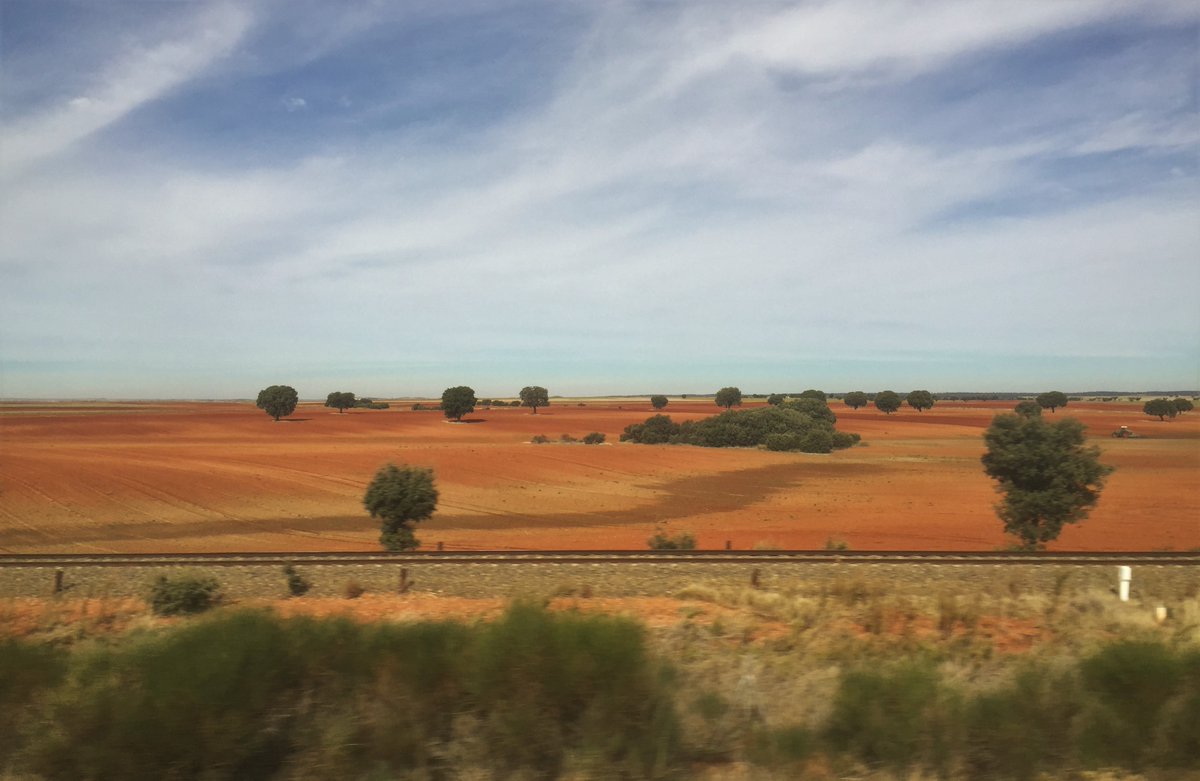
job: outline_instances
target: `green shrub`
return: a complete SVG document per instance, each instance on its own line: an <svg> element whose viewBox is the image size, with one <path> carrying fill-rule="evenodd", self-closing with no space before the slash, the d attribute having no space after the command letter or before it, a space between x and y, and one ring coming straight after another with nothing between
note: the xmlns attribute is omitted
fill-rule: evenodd
<svg viewBox="0 0 1200 781"><path fill-rule="evenodd" d="M568 433L564 433L560 435L559 441L566 443L573 443L577 441L573 436Z"/></svg>
<svg viewBox="0 0 1200 781"><path fill-rule="evenodd" d="M668 442L680 433L680 424L673 422L669 415L656 414L640 424L629 424L620 437L620 441L630 441L643 444L660 444Z"/></svg>
<svg viewBox="0 0 1200 781"><path fill-rule="evenodd" d="M1095 699L1083 715L1079 743L1081 757L1089 764L1107 765L1112 763L1137 770L1154 758L1155 753L1174 754L1181 740L1183 744L1200 742L1194 735L1179 734L1161 722L1168 703L1175 700L1184 711L1197 709L1195 705L1187 706L1188 698L1199 696L1200 654L1178 655L1161 643L1144 641L1124 641L1107 646L1083 661L1080 666L1083 689ZM1170 717L1178 719L1177 711ZM1197 729L1194 721L1190 730ZM1160 745L1155 745L1157 735Z"/></svg>
<svg viewBox="0 0 1200 781"><path fill-rule="evenodd" d="M800 450L802 439L800 435L793 433L776 433L766 436L764 443L767 450L774 451L795 451Z"/></svg>
<svg viewBox="0 0 1200 781"><path fill-rule="evenodd" d="M544 444L550 442L549 437L543 434L539 434L532 437L530 441L534 444Z"/></svg>
<svg viewBox="0 0 1200 781"><path fill-rule="evenodd" d="M836 418L824 402L813 398L783 401L780 405L743 410L732 410L704 419L676 424L666 415L655 415L642 423L629 425L621 435L621 440L645 444L673 443L712 447L749 447L764 446L773 450L797 450L814 453L827 453L838 447L847 447L859 441L857 435L841 435L832 428Z"/></svg>
<svg viewBox="0 0 1200 781"><path fill-rule="evenodd" d="M665 531L660 529L647 541L648 547L655 550L693 550L697 547L694 535L688 532L683 532L673 535L668 535Z"/></svg>
<svg viewBox="0 0 1200 781"><path fill-rule="evenodd" d="M1019 672L1011 684L976 696L967 705L965 717L965 764L972 777L991 778L1031 779L1047 769L1060 767L1069 761L1072 754L1071 726L1080 709L1080 696L1077 683L1073 676L1032 666Z"/></svg>
<svg viewBox="0 0 1200 781"><path fill-rule="evenodd" d="M21 731L36 721L32 718L33 704L44 694L59 684L67 670L67 653L60 648L8 638L0 640L0 768L7 767L13 754L21 744Z"/></svg>
<svg viewBox="0 0 1200 781"><path fill-rule="evenodd" d="M174 578L160 575L151 587L149 602L152 612L158 615L193 614L204 612L217 604L219 600L219 584L216 578L205 576L182 575Z"/></svg>
<svg viewBox="0 0 1200 781"><path fill-rule="evenodd" d="M601 444L605 442L606 436L604 433L598 432L591 432L583 437L583 443L589 445Z"/></svg>
<svg viewBox="0 0 1200 781"><path fill-rule="evenodd" d="M905 661L888 667L856 670L843 674L824 733L830 747L868 763L901 768L917 764L940 769L947 763L958 742L957 728L961 723L961 705L957 696L941 685L935 671L930 665L911 661Z"/></svg>

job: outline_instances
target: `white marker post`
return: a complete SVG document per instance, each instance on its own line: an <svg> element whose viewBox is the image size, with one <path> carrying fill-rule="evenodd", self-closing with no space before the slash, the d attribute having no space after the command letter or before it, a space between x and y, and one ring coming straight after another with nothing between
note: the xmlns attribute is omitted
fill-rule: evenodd
<svg viewBox="0 0 1200 781"><path fill-rule="evenodd" d="M1127 602L1129 599L1130 585L1132 577L1132 567L1123 565L1118 567L1119 577L1119 599L1123 602Z"/></svg>

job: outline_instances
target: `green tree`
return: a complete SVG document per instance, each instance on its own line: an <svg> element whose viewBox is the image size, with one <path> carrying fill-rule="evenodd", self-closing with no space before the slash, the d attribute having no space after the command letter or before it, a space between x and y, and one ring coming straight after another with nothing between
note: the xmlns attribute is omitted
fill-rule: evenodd
<svg viewBox="0 0 1200 781"><path fill-rule="evenodd" d="M402 551L416 548L420 545L413 532L413 524L428 519L436 509L438 492L434 486L434 477L431 469L408 466L398 467L390 463L379 469L364 495L363 502L371 517L381 519L381 531L380 540L383 547L390 551Z"/></svg>
<svg viewBox="0 0 1200 781"><path fill-rule="evenodd" d="M1176 398L1171 402L1178 414L1182 414L1193 410L1195 408L1191 400L1179 397L1181 398Z"/></svg>
<svg viewBox="0 0 1200 781"><path fill-rule="evenodd" d="M1173 418L1179 413L1176 407L1170 400L1164 399L1154 399L1145 403L1143 407L1143 412L1148 415L1157 416L1162 420L1168 418Z"/></svg>
<svg viewBox="0 0 1200 781"><path fill-rule="evenodd" d="M1040 417L1042 408L1037 402L1030 400L1022 400L1015 405L1014 410L1015 413L1024 417Z"/></svg>
<svg viewBox="0 0 1200 781"><path fill-rule="evenodd" d="M729 409L733 406L741 406L742 394L739 388L735 387L726 387L721 389L716 393L715 402L718 405Z"/></svg>
<svg viewBox="0 0 1200 781"><path fill-rule="evenodd" d="M856 410L867 405L868 401L867 393L861 391L853 391L845 394L843 401L846 405Z"/></svg>
<svg viewBox="0 0 1200 781"><path fill-rule="evenodd" d="M783 394L774 393L769 395L766 400L769 405L775 406L779 406L784 401L785 397Z"/></svg>
<svg viewBox="0 0 1200 781"><path fill-rule="evenodd" d="M1064 393L1057 391L1053 391L1040 394L1036 397L1036 402L1044 409L1049 409L1052 413L1059 407L1065 407L1068 403L1068 398Z"/></svg>
<svg viewBox="0 0 1200 781"><path fill-rule="evenodd" d="M282 385L272 385L260 391L256 401L256 407L262 409L277 421L282 417L293 413L298 402L298 395L295 389L290 386Z"/></svg>
<svg viewBox="0 0 1200 781"><path fill-rule="evenodd" d="M1057 538L1064 524L1080 522L1097 501L1106 476L1113 471L1111 467L1100 464L1098 447L1085 447L1085 427L1072 417L1050 424L1038 416L1027 417L1014 414L999 414L983 436L987 451L982 459L986 475L998 481L998 490L1005 496L996 508L1007 534L1015 535L1026 549L1036 549Z"/></svg>
<svg viewBox="0 0 1200 781"><path fill-rule="evenodd" d="M885 390L876 394L874 403L877 409L884 412L889 415L898 410L901 405L901 399L898 394L890 390Z"/></svg>
<svg viewBox="0 0 1200 781"><path fill-rule="evenodd" d="M664 395L652 395L650 398L650 403L655 410L660 410L664 408L668 405L668 398Z"/></svg>
<svg viewBox="0 0 1200 781"><path fill-rule="evenodd" d="M531 407L535 415L538 407L544 407L549 405L549 399L547 390L539 386L527 386L522 388L519 394L521 405L527 407Z"/></svg>
<svg viewBox="0 0 1200 781"><path fill-rule="evenodd" d="M809 398L818 399L823 402L827 402L827 394L820 390L814 389L807 389L800 394L800 398Z"/></svg>
<svg viewBox="0 0 1200 781"><path fill-rule="evenodd" d="M445 389L441 398L441 406L445 417L459 421L464 415L474 411L476 400L473 389L467 386L458 386Z"/></svg>
<svg viewBox="0 0 1200 781"><path fill-rule="evenodd" d="M328 395L324 406L338 409L340 415L347 409L355 407L356 403L356 397L354 393L350 392L333 392Z"/></svg>
<svg viewBox="0 0 1200 781"><path fill-rule="evenodd" d="M906 396L906 404L920 412L932 408L935 402L934 396L927 390L913 390Z"/></svg>

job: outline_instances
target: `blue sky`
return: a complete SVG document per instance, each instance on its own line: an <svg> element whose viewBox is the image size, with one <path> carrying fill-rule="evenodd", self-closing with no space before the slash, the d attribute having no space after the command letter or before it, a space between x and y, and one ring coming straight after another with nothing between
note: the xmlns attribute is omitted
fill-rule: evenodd
<svg viewBox="0 0 1200 781"><path fill-rule="evenodd" d="M163 2L0 0L0 397L246 398L268 384L289 383L308 399L339 389L383 396L429 395L462 383L496 396L536 383L564 396L624 392L709 392L731 383L750 393L800 389L1067 390L1200 388L1200 6L1188 1L1024 0L753 2Z"/></svg>

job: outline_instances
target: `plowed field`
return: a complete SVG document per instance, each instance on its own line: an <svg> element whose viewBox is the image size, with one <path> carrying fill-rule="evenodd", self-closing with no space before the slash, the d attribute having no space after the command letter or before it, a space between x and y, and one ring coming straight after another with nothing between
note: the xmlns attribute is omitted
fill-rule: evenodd
<svg viewBox="0 0 1200 781"><path fill-rule="evenodd" d="M499 549L642 548L657 525L696 534L701 547L819 548L832 537L856 549L990 549L1007 543L992 508L997 496L980 466L983 432L993 415L1012 404L939 402L932 411L884 415L873 409L853 411L834 401L839 429L862 434L864 445L829 455L783 454L755 450L636 445L616 442L623 428L654 413L645 401L558 402L535 415L518 408L479 410L462 423L447 423L438 411L412 411L407 404L340 414L317 404L302 404L293 416L277 423L248 403L0 404L0 549L13 552L112 552L377 549L378 528L361 507L363 491L376 470L387 461L433 467L441 496L437 514L417 531L427 547ZM1053 415L1079 418L1116 470L1087 521L1064 531L1054 549L1185 549L1200 546L1200 411L1164 423L1142 415L1139 403L1074 403ZM607 434L605 445L529 444L534 434L582 436L592 430ZM666 412L679 420L717 413L712 401L672 401ZM1141 437L1119 441L1108 434L1125 423Z"/></svg>

